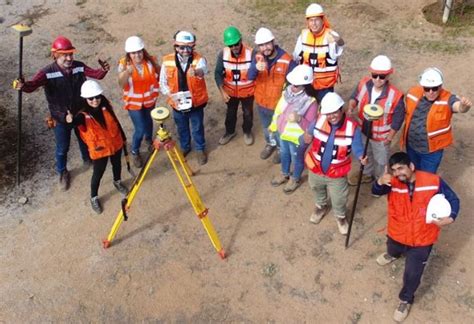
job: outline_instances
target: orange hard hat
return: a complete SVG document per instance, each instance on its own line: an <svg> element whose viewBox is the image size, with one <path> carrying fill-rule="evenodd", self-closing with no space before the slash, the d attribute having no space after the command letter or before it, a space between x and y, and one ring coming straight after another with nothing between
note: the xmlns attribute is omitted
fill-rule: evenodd
<svg viewBox="0 0 474 324"><path fill-rule="evenodd" d="M77 50L73 47L72 42L67 38L63 36L58 36L54 41L52 45L51 52L56 53L73 53Z"/></svg>

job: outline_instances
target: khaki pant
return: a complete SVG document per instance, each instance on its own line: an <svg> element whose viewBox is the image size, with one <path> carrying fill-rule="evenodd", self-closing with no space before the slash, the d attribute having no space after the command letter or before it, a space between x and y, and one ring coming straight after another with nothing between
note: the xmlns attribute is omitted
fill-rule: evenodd
<svg viewBox="0 0 474 324"><path fill-rule="evenodd" d="M308 171L308 181L311 189L314 193L315 200L315 204L321 207L328 205L328 192L334 214L338 218L345 218L346 212L346 205L348 198L349 190L346 176L338 178L331 178Z"/></svg>
<svg viewBox="0 0 474 324"><path fill-rule="evenodd" d="M390 154L390 145L380 141L375 141L371 139L369 142L367 154L368 158L368 164L364 168L363 174L367 176L373 176L377 178L381 177L384 173L384 169L388 162ZM362 134L363 143L367 142L366 141L366 136Z"/></svg>

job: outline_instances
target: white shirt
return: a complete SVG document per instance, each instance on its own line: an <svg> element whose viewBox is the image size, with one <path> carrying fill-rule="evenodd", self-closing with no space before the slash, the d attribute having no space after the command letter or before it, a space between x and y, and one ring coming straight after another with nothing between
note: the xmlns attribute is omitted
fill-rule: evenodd
<svg viewBox="0 0 474 324"><path fill-rule="evenodd" d="M328 44L329 47L328 52L329 58L335 60L342 55L343 51L343 46L338 46L336 41ZM300 54L302 50L302 43L301 32L297 40L293 54L293 58L296 62L300 62ZM330 33L335 36L339 37L338 33L332 30L331 29Z"/></svg>

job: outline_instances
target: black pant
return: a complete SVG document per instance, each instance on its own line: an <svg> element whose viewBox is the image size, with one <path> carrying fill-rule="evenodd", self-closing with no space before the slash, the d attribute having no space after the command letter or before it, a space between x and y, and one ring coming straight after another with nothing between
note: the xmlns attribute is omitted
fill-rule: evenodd
<svg viewBox="0 0 474 324"><path fill-rule="evenodd" d="M388 237L387 238L387 253L393 257L400 257L403 253L406 258L405 263L405 267L403 279L403 286L399 294L400 301L405 301L412 305L414 298L414 294L420 284L422 275L433 245L417 247L413 247L402 244Z"/></svg>
<svg viewBox="0 0 474 324"><path fill-rule="evenodd" d="M107 164L109 158L111 162L112 166L113 177L114 181L121 180L121 159L122 149L121 149L110 157L105 157L99 159L93 160L93 172L91 180L91 197L98 196L98 191L101 179L105 171Z"/></svg>
<svg viewBox="0 0 474 324"><path fill-rule="evenodd" d="M225 122L226 134L233 134L235 131L237 119L237 114L239 103L240 101L242 104L243 118L243 122L242 126L243 132L247 134L250 133L253 125L253 106L254 98L252 95L251 97L243 98L230 97L230 99L227 103L227 110Z"/></svg>
<svg viewBox="0 0 474 324"><path fill-rule="evenodd" d="M315 98L317 100L318 104L320 104L322 99L326 94L330 92L334 92L334 87L331 87L323 89L319 89L317 90L312 87L308 87L307 94Z"/></svg>

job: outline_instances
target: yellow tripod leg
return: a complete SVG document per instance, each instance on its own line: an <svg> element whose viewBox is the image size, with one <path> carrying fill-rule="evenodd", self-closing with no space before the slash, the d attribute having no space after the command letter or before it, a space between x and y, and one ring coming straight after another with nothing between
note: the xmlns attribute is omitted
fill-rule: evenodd
<svg viewBox="0 0 474 324"><path fill-rule="evenodd" d="M158 151L156 148L154 150L147 160L146 164L141 170L139 174L135 180L132 187L127 195L122 201L122 207L117 217L107 238L108 239L103 240L103 247L106 248L110 247L111 243L124 220L126 221L128 217L127 218L126 212L130 207L150 167Z"/></svg>
<svg viewBox="0 0 474 324"><path fill-rule="evenodd" d="M191 171L180 151L174 146L166 151L169 159L172 164L176 174L179 179L188 198L196 214L197 215L206 231L211 242L221 258L225 259L225 253L218 236L211 221L208 216L208 210L204 205L196 188L190 177Z"/></svg>

